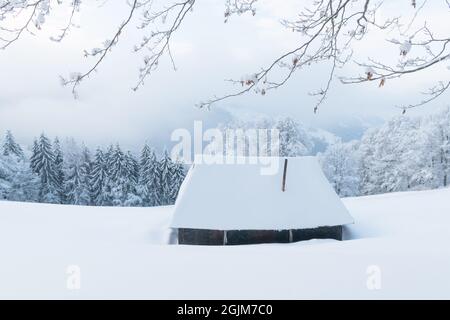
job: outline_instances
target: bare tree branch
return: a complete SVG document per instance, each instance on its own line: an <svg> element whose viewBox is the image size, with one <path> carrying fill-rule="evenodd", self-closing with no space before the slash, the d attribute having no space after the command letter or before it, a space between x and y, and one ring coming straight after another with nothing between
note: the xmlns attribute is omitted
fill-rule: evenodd
<svg viewBox="0 0 450 320"><path fill-rule="evenodd" d="M306 69L312 65L321 63L329 66L329 72L322 88L309 94L317 98L313 106L314 113L325 102L336 75L344 85L376 81L380 88L386 85L386 81L414 75L436 66L446 65L450 59L450 38L448 34L436 36L426 23L426 7L443 5L442 10L450 9L450 0L427 1L403 0L402 4L409 9L409 14L404 12L393 13L390 17L381 19L379 13L387 2L382 0L310 0L309 4L301 11L294 20L283 20L281 25L301 36L299 43L287 52L283 52L265 67L241 78L228 81L242 87L234 92L214 97L198 104L199 108L209 108L216 103L251 92L263 95L286 84L295 73ZM92 75L117 43L134 16L139 12L141 17L137 32L142 32L142 39L134 48L135 53L148 52L143 58L143 65L139 70L139 77L133 89L137 90L160 64L162 58L167 56L175 70L176 66L171 49L171 42L175 33L179 31L188 14L193 10L196 0L126 0L130 8L124 22L120 23L118 30L99 47L84 51L85 57L94 57L96 62L84 73L74 72L66 79L62 77L62 84L71 86L75 97L77 87L81 81ZM58 42L63 40L73 25L73 19L81 4L81 0L0 0L0 48L5 49L18 40L24 32L33 32L40 29L56 5L67 4L71 9L66 25L61 29L59 35L50 39ZM365 58L360 61L354 61L352 48L355 41L367 40L368 31L381 31L393 36L382 49L398 57L398 62L386 61L378 56ZM225 23L234 15L238 16L247 13L255 16L257 0L225 0ZM447 92L449 79L439 79L439 85L433 85L426 93L428 97L419 103L400 106L403 110L423 105L436 99ZM339 70L350 62L354 62L361 70L360 75L350 76L339 75ZM441 73L440 77L449 77Z"/></svg>
<svg viewBox="0 0 450 320"><path fill-rule="evenodd" d="M119 42L119 37L123 31L126 25L130 22L134 12L135 12L137 5L137 0L133 0L131 8L127 18L121 25L118 30L113 36L112 40L107 40L104 44L104 48L100 49L94 49L91 54L85 51L85 56L91 55L95 56L99 55L99 57L95 63L87 72L83 73L73 73L69 79L65 79L61 76L61 81L63 85L72 85L72 92L76 97L76 89L80 82L91 75L97 68L104 59L109 51L113 49L111 48Z"/></svg>
<svg viewBox="0 0 450 320"><path fill-rule="evenodd" d="M305 40L296 48L283 54L267 67L238 81L231 79L232 83L240 83L244 88L236 92L201 102L198 106L209 108L214 104L224 100L251 92L265 95L269 91L285 84L295 72L317 63L327 63L331 61L330 72L325 87L311 94L318 98L314 108L314 113L325 100L332 83L336 70L344 66L350 61L353 54L351 46L353 42L363 40L371 29L375 30L398 31L400 37L408 37L403 41L390 39L389 42L399 46L400 52L400 60L398 64L393 66L386 63L378 62L369 57L367 62L355 63L364 70L364 74L356 77L339 77L344 84L351 84L378 80L379 87L383 87L388 79L392 79L420 72L433 66L449 60L448 38L435 38L430 29L425 25L406 36L429 1L425 0L417 7L416 1L409 2L414 10L413 16L402 31L403 22L400 15L380 21L376 20L377 14L385 1L357 0L352 1L336 0L316 0L311 7L307 8L298 15L298 19L294 21L282 21L285 26L295 32L300 32ZM421 47L425 50L426 56L409 57L411 48ZM434 99L426 99L420 103L407 106L407 108L426 104L441 95L445 90L438 95L433 95ZM283 69L288 70L280 80L271 79ZM428 93L436 91L430 89Z"/></svg>

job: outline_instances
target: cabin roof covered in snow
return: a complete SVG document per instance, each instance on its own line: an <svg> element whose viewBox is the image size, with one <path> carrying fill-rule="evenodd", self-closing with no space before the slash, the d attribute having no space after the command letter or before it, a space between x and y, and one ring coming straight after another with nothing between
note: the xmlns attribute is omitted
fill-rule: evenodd
<svg viewBox="0 0 450 320"><path fill-rule="evenodd" d="M333 226L353 223L353 219L325 177L315 157L298 157L294 158L271 158L278 162L278 169L275 174L264 175L260 173L263 166L267 168L267 164L229 164L196 164L191 167L181 188L176 202L174 216L171 226L177 228L211 229L216 230L275 230L313 228L323 226ZM282 183L285 159L288 159L285 184L286 190L282 192Z"/></svg>

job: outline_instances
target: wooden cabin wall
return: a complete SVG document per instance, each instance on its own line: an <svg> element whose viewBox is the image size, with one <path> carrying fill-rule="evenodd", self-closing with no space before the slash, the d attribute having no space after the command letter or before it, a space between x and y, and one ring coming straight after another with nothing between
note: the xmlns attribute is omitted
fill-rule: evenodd
<svg viewBox="0 0 450 320"><path fill-rule="evenodd" d="M178 243L181 244L204 245L224 245L224 231L216 230L197 229L179 228L178 231Z"/></svg>
<svg viewBox="0 0 450 320"><path fill-rule="evenodd" d="M264 243L289 243L289 230L274 231L276 230L234 230L232 231L227 231L227 245L255 244Z"/></svg>
<svg viewBox="0 0 450 320"><path fill-rule="evenodd" d="M303 241L307 240L316 239L329 239L342 240L342 226L329 226L325 227L321 227L308 229L304 229L292 230L293 242Z"/></svg>
<svg viewBox="0 0 450 320"><path fill-rule="evenodd" d="M225 237L225 232L220 230L193 229L185 228L178 229L178 244L205 245L240 245L249 244L272 243L284 243L295 242L314 239L331 239L342 240L342 226L333 226L331 227L320 227L316 228L291 230L291 236L289 230L230 230L226 232L226 240Z"/></svg>

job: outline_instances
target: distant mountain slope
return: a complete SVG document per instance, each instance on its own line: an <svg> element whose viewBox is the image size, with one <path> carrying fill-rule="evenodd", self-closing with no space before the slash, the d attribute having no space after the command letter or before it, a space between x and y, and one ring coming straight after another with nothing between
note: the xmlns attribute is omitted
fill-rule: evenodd
<svg viewBox="0 0 450 320"><path fill-rule="evenodd" d="M374 117L366 118L355 116L350 116L352 117L347 117L340 120L334 120L329 123L325 123L320 126L325 130L328 131L341 138L344 142L353 140L360 139L366 130L370 128L376 127L383 124L384 120L380 118Z"/></svg>

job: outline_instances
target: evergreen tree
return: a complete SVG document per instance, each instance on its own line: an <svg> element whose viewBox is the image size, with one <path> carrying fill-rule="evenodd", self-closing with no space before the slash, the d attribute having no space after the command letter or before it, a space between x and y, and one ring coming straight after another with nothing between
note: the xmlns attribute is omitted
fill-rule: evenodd
<svg viewBox="0 0 450 320"><path fill-rule="evenodd" d="M7 129L5 136L5 140L3 144L3 155L7 156L12 155L16 156L22 159L24 158L24 154L22 149L19 144L17 144L15 140L11 131Z"/></svg>
<svg viewBox="0 0 450 320"><path fill-rule="evenodd" d="M114 146L111 144L110 144L105 154L104 155L104 160L107 165L108 169L109 172L112 164L114 152Z"/></svg>
<svg viewBox="0 0 450 320"><path fill-rule="evenodd" d="M9 176L10 189L5 199L12 201L37 202L39 201L40 180L38 176L32 172L28 162L22 160L12 159L10 163L13 167L14 173Z"/></svg>
<svg viewBox="0 0 450 320"><path fill-rule="evenodd" d="M109 156L108 157L109 174L110 176L112 181L117 181L122 177L126 176L126 163L125 156L120 147L117 143L116 146Z"/></svg>
<svg viewBox="0 0 450 320"><path fill-rule="evenodd" d="M150 149L147 143L142 150L141 154L140 163L139 194L140 193L144 206L156 206L161 204L160 193L159 195L160 185L159 183L160 181L159 164L154 151Z"/></svg>
<svg viewBox="0 0 450 320"><path fill-rule="evenodd" d="M138 206L142 205L142 200L138 193L139 164L133 155L128 151L125 157L126 162L126 166L127 178L129 178L125 180L126 187L125 188L126 194L126 198L124 202L124 206Z"/></svg>
<svg viewBox="0 0 450 320"><path fill-rule="evenodd" d="M6 156L0 154L0 199L14 201L27 201L38 202L39 200L40 180L38 176L32 172L28 162L27 162L25 158L20 158L13 154Z"/></svg>
<svg viewBox="0 0 450 320"><path fill-rule="evenodd" d="M131 183L135 186L138 184L139 172L139 164L138 162L132 154L128 151L125 158L126 162L126 168Z"/></svg>
<svg viewBox="0 0 450 320"><path fill-rule="evenodd" d="M41 202L55 203L60 203L59 195L61 191L58 182L57 172L55 169L55 158L50 140L42 133L39 139L36 157L33 159L35 163L35 169L39 176L41 181L41 185L39 194L39 198Z"/></svg>
<svg viewBox="0 0 450 320"><path fill-rule="evenodd" d="M39 151L39 145L37 139L34 139L33 144L32 151L32 155L30 161L30 166L32 170L32 172L38 174L39 172L37 168L38 168L39 156L40 152Z"/></svg>
<svg viewBox="0 0 450 320"><path fill-rule="evenodd" d="M0 200L4 200L7 199L9 193L11 192L12 188L11 178L13 170L13 169L10 165L8 159L0 154Z"/></svg>
<svg viewBox="0 0 450 320"><path fill-rule="evenodd" d="M83 195L85 194L89 195L86 198L86 205L92 205L92 198L93 192L91 184L92 166L92 162L90 153L89 149L85 146L83 146L82 150L80 167L79 170L80 179L83 191Z"/></svg>
<svg viewBox="0 0 450 320"><path fill-rule="evenodd" d="M29 163L25 157L21 147L16 142L11 132L7 131L4 144L3 145L3 155L0 155L0 199L4 199L14 201L33 201L37 202L39 199L39 177L33 173Z"/></svg>
<svg viewBox="0 0 450 320"><path fill-rule="evenodd" d="M178 161L177 161L173 164L171 172L171 184L170 199L170 203L175 203L176 199L177 199L178 193L182 183L184 180L186 174L185 171L184 167L182 163Z"/></svg>
<svg viewBox="0 0 450 320"><path fill-rule="evenodd" d="M131 153L124 154L120 148L121 147L117 144L112 153L109 160L109 186L113 205L122 206L139 205L141 201L137 194L136 188L138 172L138 167L137 162L131 154Z"/></svg>
<svg viewBox="0 0 450 320"><path fill-rule="evenodd" d="M80 165L76 164L71 167L66 184L66 189L68 201L70 204L79 205L90 205L90 197L89 190L87 190L82 177L81 172Z"/></svg>
<svg viewBox="0 0 450 320"><path fill-rule="evenodd" d="M146 171L149 166L150 157L151 155L151 151L148 145L146 144L145 144L141 152L140 159L140 166L138 184L138 193L140 194L143 204L143 206L150 206L150 201L148 189L148 182L150 177L146 174Z"/></svg>
<svg viewBox="0 0 450 320"><path fill-rule="evenodd" d="M64 190L65 179L64 168L63 170L64 161L60 143L58 137L56 137L53 144L54 161L55 169L55 173L58 187L60 191L59 193L59 197L61 201L61 203L66 203L66 198Z"/></svg>
<svg viewBox="0 0 450 320"><path fill-rule="evenodd" d="M173 163L169 155L167 150L165 150L163 156L159 162L159 184L160 190L159 188L160 199L161 205L168 205L172 203L171 199L171 193L172 189L171 184L171 176L173 168Z"/></svg>
<svg viewBox="0 0 450 320"><path fill-rule="evenodd" d="M94 205L103 206L112 204L110 197L109 198L110 193L108 189L108 173L106 158L102 150L98 148L95 154L90 181L90 185L92 186L92 201Z"/></svg>

